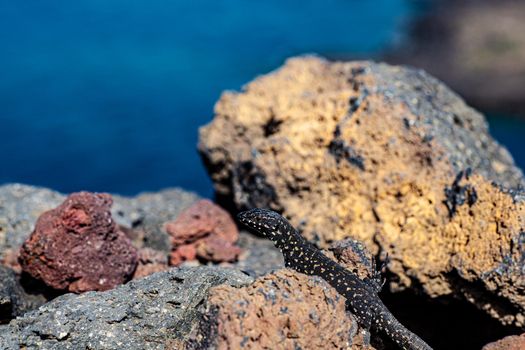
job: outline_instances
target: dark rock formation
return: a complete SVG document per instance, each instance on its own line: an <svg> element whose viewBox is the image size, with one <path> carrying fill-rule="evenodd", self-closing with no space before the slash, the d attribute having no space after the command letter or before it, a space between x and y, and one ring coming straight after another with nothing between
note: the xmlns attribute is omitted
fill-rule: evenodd
<svg viewBox="0 0 525 350"><path fill-rule="evenodd" d="M512 190L524 185L524 178L507 151L491 138L484 117L467 106L459 97L438 81L421 71L366 62L331 63L313 56L289 60L284 67L246 85L242 93L224 93L216 106L214 120L200 130L200 150L214 182L219 197L229 197L239 209L259 204L282 211L306 237L325 248L331 242L350 237L362 241L374 254L387 253L391 258L387 268L392 275L388 282L391 292L413 287L431 297L461 296L504 324L525 325L525 281L523 277L525 242L525 204L522 190Z"/></svg>
<svg viewBox="0 0 525 350"><path fill-rule="evenodd" d="M0 265L0 324L8 321L13 318L21 315L27 311L35 308L43 304L47 300L44 296L33 291L32 295L26 292L20 283L19 278L14 271L7 267Z"/></svg>
<svg viewBox="0 0 525 350"><path fill-rule="evenodd" d="M434 8L412 25L411 32L407 42L386 55L385 60L394 63L410 64L426 70L444 81L476 107L487 110L525 115L525 35L525 2L513 0L442 0L433 2Z"/></svg>
<svg viewBox="0 0 525 350"><path fill-rule="evenodd" d="M74 292L82 292L90 290L107 290L125 282L130 278L135 269L137 262L137 252L123 232L119 230L112 218L110 210L112 202L111 196L106 194L94 194L86 192L71 194L58 208L43 213L38 219L33 232L23 245L20 251L19 261L23 270L35 278L56 289L64 289Z"/></svg>
<svg viewBox="0 0 525 350"><path fill-rule="evenodd" d="M230 262L236 260L241 251L240 248L234 245L238 238L238 231L236 226L230 215L223 209L208 200L201 200L183 212L173 221L166 224L165 228L172 238L172 242L173 250L170 256L170 263L173 265L178 265L187 260L193 260L197 258L207 261L218 262Z"/></svg>
<svg viewBox="0 0 525 350"><path fill-rule="evenodd" d="M252 278L233 270L202 267L197 268L173 269L152 275L106 292L89 292L79 295L69 294L61 296L43 306L12 321L9 325L0 326L0 348L6 350L25 349L116 349L141 349L183 349L193 330L202 319L197 307L206 298L209 288L222 283L239 286L252 282Z"/></svg>

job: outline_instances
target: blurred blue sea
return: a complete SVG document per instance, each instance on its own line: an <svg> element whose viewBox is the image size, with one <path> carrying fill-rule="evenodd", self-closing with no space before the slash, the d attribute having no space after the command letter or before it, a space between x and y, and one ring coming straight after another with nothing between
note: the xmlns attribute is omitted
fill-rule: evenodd
<svg viewBox="0 0 525 350"><path fill-rule="evenodd" d="M372 57L401 38L404 24L421 10L420 4L409 0L243 1L239 0L149 1L90 0L38 2L0 0L0 183L19 182L45 186L65 192L81 190L106 191L127 194L173 186L180 186L207 196L212 196L212 188L196 151L197 128L211 120L215 101L224 89L238 89L256 76L277 68L289 56L312 52L331 57L347 56ZM516 127L496 123L490 128L515 154L523 145ZM517 159L523 167L525 159Z"/></svg>

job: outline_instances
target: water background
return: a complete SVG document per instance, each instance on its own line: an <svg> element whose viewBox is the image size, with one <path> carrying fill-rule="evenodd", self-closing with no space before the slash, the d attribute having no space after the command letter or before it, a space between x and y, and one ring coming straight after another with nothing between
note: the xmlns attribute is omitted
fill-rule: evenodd
<svg viewBox="0 0 525 350"><path fill-rule="evenodd" d="M304 53L317 53L324 56L369 58L402 39L405 26L409 19L424 10L418 2L407 0L246 1L238 0L151 1L90 0L64 1L0 1L0 183L19 182L49 187L64 192L87 190L131 194L173 186L179 186L206 196L212 196L212 187L196 151L198 127L210 121L213 115L213 106L224 89L238 89L256 76L277 68L288 57ZM516 157L524 144L520 137L525 127L513 121L503 123L499 117L491 127L498 139L508 145ZM525 161L522 153L517 160L524 167Z"/></svg>

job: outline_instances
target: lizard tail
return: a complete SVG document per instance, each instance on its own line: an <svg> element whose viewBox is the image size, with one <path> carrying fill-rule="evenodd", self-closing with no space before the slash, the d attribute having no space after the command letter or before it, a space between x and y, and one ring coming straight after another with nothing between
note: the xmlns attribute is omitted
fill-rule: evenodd
<svg viewBox="0 0 525 350"><path fill-rule="evenodd" d="M403 326L389 311L383 304L381 308L380 306L375 321L376 325L381 330L390 338L396 342L402 349L409 350L433 350L426 342Z"/></svg>

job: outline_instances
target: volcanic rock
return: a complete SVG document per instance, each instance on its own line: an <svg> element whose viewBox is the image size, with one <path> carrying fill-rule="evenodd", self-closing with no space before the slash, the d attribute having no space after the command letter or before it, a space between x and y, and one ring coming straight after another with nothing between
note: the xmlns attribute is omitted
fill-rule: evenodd
<svg viewBox="0 0 525 350"><path fill-rule="evenodd" d="M509 336L502 339L492 343L488 344L481 349L484 350L520 350L525 349L525 333L521 335Z"/></svg>
<svg viewBox="0 0 525 350"><path fill-rule="evenodd" d="M165 229L171 236L172 240L173 250L170 256L170 264L177 265L184 261L198 258L207 261L217 262L228 261L228 262L236 260L241 251L240 248L234 245L238 238L238 231L236 226L230 215L223 209L208 200L200 200L192 206L184 211L173 221L166 224Z"/></svg>
<svg viewBox="0 0 525 350"><path fill-rule="evenodd" d="M173 269L157 273L105 292L87 292L79 295L71 294L63 295L44 305L0 327L0 348L5 350L26 349L95 349L116 350L127 349L131 350L184 349L194 328L198 326L203 316L197 308L205 299L211 287L223 283L239 286L252 282L251 278L234 270L206 267Z"/></svg>
<svg viewBox="0 0 525 350"><path fill-rule="evenodd" d="M263 207L279 210L307 237L322 247L348 237L362 241L375 254L389 254L390 291L414 288L432 297L458 296L472 303L503 323L525 327L525 200L525 193L519 189L525 183L522 174L507 151L490 137L485 119L440 82L421 71L368 62L332 63L316 57L289 59L283 68L247 84L241 93L225 92L215 107L215 120L200 130L200 150L213 180L218 198L229 200L240 209Z"/></svg>
<svg viewBox="0 0 525 350"><path fill-rule="evenodd" d="M143 193L131 198L114 195L114 204L112 208L112 213L113 217L119 226L126 228L135 247L140 248L150 248L170 254L171 248L170 236L164 231L164 223L175 220L182 212L199 200L199 198L196 194L177 188L172 188L153 193Z"/></svg>
<svg viewBox="0 0 525 350"><path fill-rule="evenodd" d="M34 229L35 222L41 214L58 206L66 198L63 195L48 189L18 184L0 185L0 264L8 266L12 268L17 272L21 272L21 268L18 262L18 255L20 247Z"/></svg>
<svg viewBox="0 0 525 350"><path fill-rule="evenodd" d="M23 314L27 311L35 308L46 302L46 298L42 295L34 292L30 293L26 292L20 283L19 278L15 272L9 268L0 265L0 324L9 321L14 318Z"/></svg>
<svg viewBox="0 0 525 350"><path fill-rule="evenodd" d="M119 231L111 215L110 209L112 202L111 196L107 194L94 194L86 192L72 194L58 207L42 214L37 221L34 231L21 248L19 260L23 270L35 278L56 289L66 289L73 292L82 292L90 290L107 290L125 282L130 278L135 269L137 262L137 252L123 232Z"/></svg>
<svg viewBox="0 0 525 350"><path fill-rule="evenodd" d="M211 289L208 303L208 310L211 324L215 323L215 345L217 349L322 349L346 349L357 342L359 337L354 340L358 329L357 323L345 311L345 299L341 296L323 280L317 277L313 278L285 269L257 279L253 284L240 288L223 285ZM363 348L358 345L355 349Z"/></svg>
<svg viewBox="0 0 525 350"><path fill-rule="evenodd" d="M141 278L157 272L163 271L168 269L168 256L163 252L155 250L151 248L143 248L138 251L138 263L135 271L133 275L133 279Z"/></svg>

